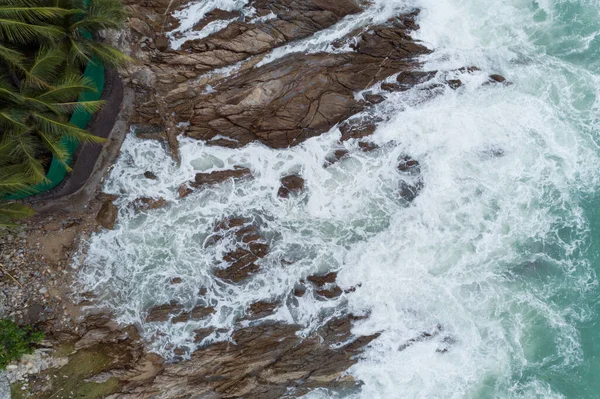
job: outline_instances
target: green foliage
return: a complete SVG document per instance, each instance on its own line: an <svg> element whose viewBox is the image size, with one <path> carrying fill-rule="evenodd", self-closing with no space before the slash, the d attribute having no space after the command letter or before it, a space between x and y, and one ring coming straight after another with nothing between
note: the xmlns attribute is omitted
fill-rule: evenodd
<svg viewBox="0 0 600 399"><path fill-rule="evenodd" d="M8 202L0 201L0 229L5 229L10 228L15 226L14 222L20 219L32 216L35 212L30 207L20 204L12 202Z"/></svg>
<svg viewBox="0 0 600 399"><path fill-rule="evenodd" d="M35 332L29 327L20 327L10 320L2 319L0 322L0 370L4 369L10 362L20 359L22 355L32 353L35 345L43 340L44 336L43 332Z"/></svg>
<svg viewBox="0 0 600 399"><path fill-rule="evenodd" d="M91 113L98 111L103 103L99 101L77 101L82 92L97 90L92 83L81 76L86 63L100 61L109 66L119 67L128 62L129 58L117 50L94 39L102 30L121 29L127 16L120 0L0 0L0 198L10 193L19 192L31 185L45 181L47 161L50 154L67 168L70 155L64 145L65 140L72 140L96 143L104 141L69 122L71 114L76 110L84 110Z"/></svg>

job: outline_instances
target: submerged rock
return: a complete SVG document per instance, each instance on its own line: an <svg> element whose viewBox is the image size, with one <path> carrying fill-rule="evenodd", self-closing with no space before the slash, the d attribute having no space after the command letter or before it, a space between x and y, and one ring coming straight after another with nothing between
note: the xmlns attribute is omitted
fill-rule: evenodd
<svg viewBox="0 0 600 399"><path fill-rule="evenodd" d="M328 154L325 160L324 167L327 167L332 165L338 162L349 154L349 151L344 149L338 149L340 150L336 150L332 153Z"/></svg>
<svg viewBox="0 0 600 399"><path fill-rule="evenodd" d="M162 197L156 198L145 197L141 197L136 199L133 203L134 208L141 211L159 209L167 206L169 202Z"/></svg>
<svg viewBox="0 0 600 399"><path fill-rule="evenodd" d="M409 203L416 198L424 186L423 181L420 175L421 170L419 162L407 156L405 156L399 160L397 168L399 172L408 177L400 181L399 186L399 196Z"/></svg>
<svg viewBox="0 0 600 399"><path fill-rule="evenodd" d="M221 269L216 269L212 272L216 277L236 283L239 283L259 271L260 267L255 263L259 258L251 252L243 248L239 248L234 251L228 253L224 256L224 260L230 264L227 268Z"/></svg>
<svg viewBox="0 0 600 399"><path fill-rule="evenodd" d="M144 174L144 177L151 180L157 180L158 178L154 173L150 171L146 171Z"/></svg>

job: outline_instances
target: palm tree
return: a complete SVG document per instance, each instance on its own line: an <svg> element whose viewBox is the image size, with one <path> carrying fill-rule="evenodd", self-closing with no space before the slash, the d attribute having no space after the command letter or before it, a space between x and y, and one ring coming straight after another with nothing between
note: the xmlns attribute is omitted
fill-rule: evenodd
<svg viewBox="0 0 600 399"><path fill-rule="evenodd" d="M127 15L120 0L58 0L62 7L74 10L62 18L62 26L66 34L66 39L64 43L64 50L70 65L82 66L96 59L100 60L106 66L119 68L132 60L113 47L96 40L100 32L104 30L117 30L122 28Z"/></svg>
<svg viewBox="0 0 600 399"><path fill-rule="evenodd" d="M96 112L102 105L103 101L77 101L78 95L84 91L96 91L91 82L79 74L73 73L61 76L60 71L62 63L60 49L40 49L33 62L26 70L26 79L19 82L19 87L14 86L6 77L0 79L0 129L3 133L0 143L0 176L15 173L17 164L19 173L27 176L27 181L37 183L45 180L45 170L38 156L43 152L49 152L68 169L69 153L61 142L64 138L84 142L103 142L104 140L70 123L69 119L73 111L80 109L90 113ZM40 81L53 83L39 84Z"/></svg>
<svg viewBox="0 0 600 399"><path fill-rule="evenodd" d="M102 101L77 101L82 92L95 90L93 83L81 75L86 64L99 61L108 66L121 67L130 58L108 45L97 41L100 31L110 29L121 29L126 17L123 6L119 0L0 0L0 199L7 194L31 189L29 185L45 181L44 154L50 154L68 170L70 155L65 146L65 139L87 142L99 142L104 141L69 122L71 114L78 109L94 114L101 106ZM24 216L30 211L13 203L0 203L0 225L5 224L10 216Z"/></svg>

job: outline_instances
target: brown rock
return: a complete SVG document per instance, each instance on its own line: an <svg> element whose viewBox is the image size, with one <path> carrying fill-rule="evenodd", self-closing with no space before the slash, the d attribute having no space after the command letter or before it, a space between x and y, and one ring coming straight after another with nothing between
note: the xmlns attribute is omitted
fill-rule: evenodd
<svg viewBox="0 0 600 399"><path fill-rule="evenodd" d="M226 342L210 344L196 351L190 360L165 365L164 371L149 384L133 390L126 382L121 388L120 399L131 399L151 396L159 393L165 399L189 397L219 397L257 399L274 399L284 397L293 386L295 396L302 396L317 388L340 390L356 389L360 384L345 374L346 370L358 361L357 355L367 345L376 338L378 334L354 338L351 333L353 317L348 316L332 320L309 337L304 338L297 335L301 326L272 323L264 323L240 329L233 333L232 338L236 345ZM204 329L197 332L200 341L213 331Z"/></svg>
<svg viewBox="0 0 600 399"><path fill-rule="evenodd" d="M346 121L340 125L340 130L342 134L341 141L346 141L350 139L357 139L366 137L371 135L375 132L377 125L375 124L381 120L369 117L367 118L353 119Z"/></svg>
<svg viewBox="0 0 600 399"><path fill-rule="evenodd" d="M398 91L404 91L410 89L416 85L424 83L432 79L437 75L437 71L429 71L425 72L421 71L402 71L397 77L397 81L401 89Z"/></svg>
<svg viewBox="0 0 600 399"><path fill-rule="evenodd" d="M418 173L420 170L419 166L419 162L409 157L403 157L399 162L398 166L398 170L401 172L406 173Z"/></svg>
<svg viewBox="0 0 600 399"><path fill-rule="evenodd" d="M180 198L183 198L187 196L193 192L193 189L189 187L190 186L186 183L184 184L182 184L178 189L178 193Z"/></svg>
<svg viewBox="0 0 600 399"><path fill-rule="evenodd" d="M403 86L397 83L392 83L386 82L381 84L381 89L385 91L392 92L396 92L403 91Z"/></svg>
<svg viewBox="0 0 600 399"><path fill-rule="evenodd" d="M268 254L269 250L269 245L264 243L257 242L253 242L249 244L249 246L250 252L254 255L259 258L263 258Z"/></svg>
<svg viewBox="0 0 600 399"><path fill-rule="evenodd" d="M502 76L497 74L493 74L489 76L490 80L497 83L503 83L507 80Z"/></svg>
<svg viewBox="0 0 600 399"><path fill-rule="evenodd" d="M365 152L370 152L378 149L379 147L375 144L370 142L362 141L358 143L360 149Z"/></svg>
<svg viewBox="0 0 600 399"><path fill-rule="evenodd" d="M329 299L331 299L339 296L343 293L340 287L336 285L328 289L325 289L316 291L317 294Z"/></svg>
<svg viewBox="0 0 600 399"><path fill-rule="evenodd" d="M133 204L136 209L143 211L148 210L159 209L167 206L169 202L162 197L156 198L144 197L140 197L135 200Z"/></svg>
<svg viewBox="0 0 600 399"><path fill-rule="evenodd" d="M300 284L296 284L296 285L293 292L294 296L298 297L302 297L304 296L306 292L306 288L305 286Z"/></svg>
<svg viewBox="0 0 600 399"><path fill-rule="evenodd" d="M349 151L344 149L339 149L341 150L337 150L330 154L326 157L325 165L324 166L326 167L336 163L349 154Z"/></svg>
<svg viewBox="0 0 600 399"><path fill-rule="evenodd" d="M307 277L307 280L319 287L322 287L327 284L335 282L337 277L337 272L332 272L322 275L315 275Z"/></svg>
<svg viewBox="0 0 600 399"><path fill-rule="evenodd" d="M462 81L461 81L457 79L450 79L452 80L447 80L448 85L454 90L458 89L459 88L463 85Z"/></svg>
<svg viewBox="0 0 600 399"><path fill-rule="evenodd" d="M200 342L210 335L211 335L214 330L211 328L204 328L200 329L194 330L195 336L194 340L196 343Z"/></svg>
<svg viewBox="0 0 600 399"><path fill-rule="evenodd" d="M364 96L365 100L372 104L378 104L384 101L385 99L386 98L382 95L378 94L365 94Z"/></svg>
<svg viewBox="0 0 600 399"><path fill-rule="evenodd" d="M115 225L118 213L117 207L113 204L111 200L108 200L104 202L99 211L96 218L97 222L104 228L112 230Z"/></svg>
<svg viewBox="0 0 600 399"><path fill-rule="evenodd" d="M261 268L255 263L259 258L249 251L242 248L239 248L225 255L224 260L230 263L230 266L224 269L216 269L212 272L216 277L236 283L238 283L246 279L258 271Z"/></svg>
<svg viewBox="0 0 600 399"><path fill-rule="evenodd" d="M194 188L198 188L207 185L212 185L216 184L221 183L230 179L240 179L252 176L251 175L251 171L249 169L240 167L236 167L236 169L230 170L215 171L210 173L198 173L195 177L195 181L191 184Z"/></svg>
<svg viewBox="0 0 600 399"><path fill-rule="evenodd" d="M176 277L171 279L170 283L175 285L178 284L182 283L182 278L178 277Z"/></svg>
<svg viewBox="0 0 600 399"><path fill-rule="evenodd" d="M250 305L250 313L247 319L257 319L265 317L273 313L275 309L279 306L279 303L275 302L260 301Z"/></svg>
<svg viewBox="0 0 600 399"><path fill-rule="evenodd" d="M148 178L146 179L157 180L158 178L152 171L147 171L144 173L144 177Z"/></svg>
<svg viewBox="0 0 600 399"><path fill-rule="evenodd" d="M155 37L154 43L157 49L162 52L166 51L169 47L169 40L166 36L162 35Z"/></svg>
<svg viewBox="0 0 600 399"><path fill-rule="evenodd" d="M301 192L304 188L304 184L305 182L303 178L297 175L291 175L285 177L281 179L281 186L278 192L278 196L281 198L288 198L292 193L296 194Z"/></svg>
<svg viewBox="0 0 600 399"><path fill-rule="evenodd" d="M414 57L429 52L424 47L413 43L405 24L374 27L371 33L365 33L361 37L355 53L290 55L263 66L245 71L219 85L215 92L201 95L192 101L193 109L189 107L190 99L172 102L182 105L172 111L191 122L186 135L209 142L218 136L226 138L239 147L256 140L274 148L282 148L294 145L329 130L333 126L365 108L354 99L354 92L365 89L377 82L403 70L411 70L415 65Z"/></svg>
<svg viewBox="0 0 600 399"><path fill-rule="evenodd" d="M145 320L147 322L164 322L168 320L174 313L178 313L182 310L183 306L179 304L175 301L171 301L169 304L165 304L152 307L148 312L148 314Z"/></svg>
<svg viewBox="0 0 600 399"><path fill-rule="evenodd" d="M199 320L211 314L216 313L213 307L196 306L189 312L185 312L173 318L172 321L174 323L186 322L192 320Z"/></svg>

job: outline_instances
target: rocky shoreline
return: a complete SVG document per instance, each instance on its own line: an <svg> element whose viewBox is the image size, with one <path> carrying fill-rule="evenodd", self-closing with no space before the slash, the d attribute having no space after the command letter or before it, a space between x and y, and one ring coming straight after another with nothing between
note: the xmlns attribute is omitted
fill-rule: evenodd
<svg viewBox="0 0 600 399"><path fill-rule="evenodd" d="M188 32L200 37L200 30L219 21L231 21L220 30L206 36L182 42L181 48L171 48L181 37L178 15L188 4L182 0L148 2L125 1L130 9L129 30L111 40L121 43L138 62L121 74L132 93L130 121L138 136L165 141L174 159L178 160L177 136L183 135L220 146L239 148L255 141L276 149L295 145L340 126L341 141L355 140L364 152L378 148L368 140L381 120L367 111L386 100L386 93L405 91L417 86L432 97L438 90L459 89L463 82L453 76L421 71L420 57L431 51L413 39L410 33L417 29L418 10L398 16L382 24L360 28L330 43L335 52L288 54L264 63L271 51L306 38L362 11L361 5L353 0L252 0L243 11L212 10ZM282 303L256 302L239 321L230 342L211 342L212 329L194 331L201 347L189 356L180 347L172 350L182 355L171 363L147 351L136 326L117 326L108 314L96 309L92 293L72 292L77 270L71 267L75 257L85 254L85 239L100 228L113 229L118 214L110 196L99 193L80 211L50 211L34 217L19 231L1 238L0 300L5 316L45 330L48 338L38 352L7 371L13 386L13 398L192 398L265 398L298 397L320 387L338 392L355 392L361 385L346 372L359 358L362 349L378 336L353 336L352 325L366 316L342 313L324 320L321 327L307 336L298 334L302 327L263 320L277 309ZM240 215L233 215L215 226L210 246L227 236L236 241L236 249L224 255L221 264L212 271L217 278L240 285L260 269L260 260L271 250L259 227ZM150 309L145 322L168 321L174 323L206 317L213 311L208 303L187 310L174 301ZM287 298L304 296L308 290L324 301L343 295L334 273L306 277ZM246 168L196 174L195 180L179 187L180 197L227 180L253 178ZM398 173L407 178L397 190L401 199L411 202L423 187L419 162L408 155L397 164ZM304 180L298 175L283 176L278 196L284 199L304 191ZM148 212L168 205L164 199L140 198L133 205ZM333 148L324 168L349 155L345 150ZM432 326L432 332L424 332L417 340L444 333L441 326ZM489 84L506 84L501 76L490 76ZM459 72L479 73L472 67Z"/></svg>

